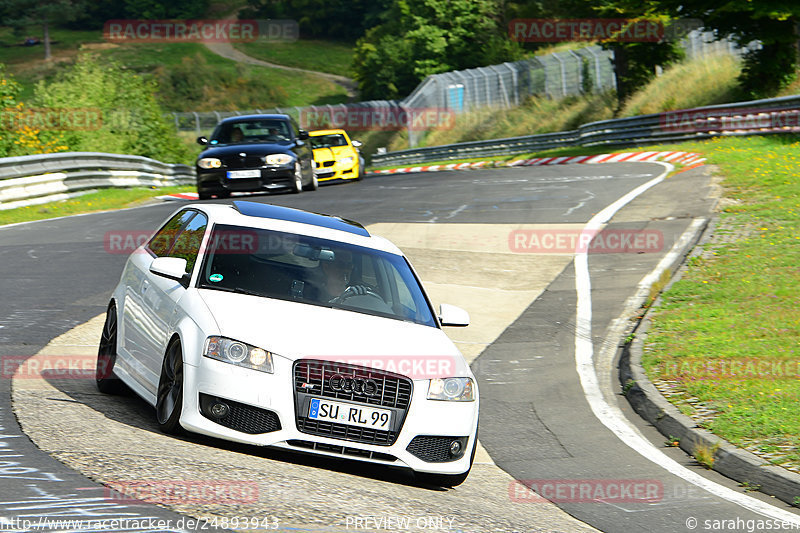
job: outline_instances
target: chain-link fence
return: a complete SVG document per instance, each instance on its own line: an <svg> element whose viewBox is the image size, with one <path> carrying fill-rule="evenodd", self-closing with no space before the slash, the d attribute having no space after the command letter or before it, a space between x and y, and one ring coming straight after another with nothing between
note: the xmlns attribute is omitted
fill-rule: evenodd
<svg viewBox="0 0 800 533"><path fill-rule="evenodd" d="M355 116L359 127L364 130L364 116L372 124L386 120L395 120L402 113L419 116L424 110L445 110L453 115L488 107L513 108L533 94L557 99L572 95L602 92L616 88L612 51L594 45L578 49L543 55L523 60L478 68L442 73L429 76L403 101L375 101L335 105L230 111L169 113L179 131L209 132L222 118L253 113L285 113L293 116L304 127L311 129L322 125L310 121L309 117L326 117L326 126L352 129L350 122ZM725 39L715 40L713 33L694 29L683 39L682 44L690 58L720 53L742 54L756 43L747 48L739 48L731 41ZM409 144L414 147L418 131L409 124Z"/></svg>

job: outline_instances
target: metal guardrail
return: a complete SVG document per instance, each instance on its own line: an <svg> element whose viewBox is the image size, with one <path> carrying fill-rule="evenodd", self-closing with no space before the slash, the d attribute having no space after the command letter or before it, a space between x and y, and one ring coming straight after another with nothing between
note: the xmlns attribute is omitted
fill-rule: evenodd
<svg viewBox="0 0 800 533"><path fill-rule="evenodd" d="M149 186L159 187L195 183L195 170L188 165L169 164L144 157L136 156L88 152L64 152L58 153L5 158L0 158L0 210L37 204L69 198L98 188Z"/></svg>
<svg viewBox="0 0 800 533"><path fill-rule="evenodd" d="M438 161L512 155L575 146L650 144L654 143L696 140L725 135L755 135L800 132L800 95L710 106L670 112L594 122L583 125L576 130L483 141L477 141L391 152L372 156L372 166L387 166L417 164Z"/></svg>

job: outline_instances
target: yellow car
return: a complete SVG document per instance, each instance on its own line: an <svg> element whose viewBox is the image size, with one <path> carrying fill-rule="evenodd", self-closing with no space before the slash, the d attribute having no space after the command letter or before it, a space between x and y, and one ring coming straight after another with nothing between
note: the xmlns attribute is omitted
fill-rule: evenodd
<svg viewBox="0 0 800 533"><path fill-rule="evenodd" d="M362 144L358 141L351 141L346 132L340 129L333 129L329 130L318 130L309 132L309 140L313 149L313 156L315 163L315 173L319 182L338 180L359 180L363 178L364 172L364 161L357 149Z"/></svg>

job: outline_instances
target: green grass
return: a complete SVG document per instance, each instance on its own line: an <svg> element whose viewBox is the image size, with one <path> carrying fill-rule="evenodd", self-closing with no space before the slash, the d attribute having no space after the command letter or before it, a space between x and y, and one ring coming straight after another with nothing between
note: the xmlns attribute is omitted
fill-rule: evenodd
<svg viewBox="0 0 800 533"><path fill-rule="evenodd" d="M57 73L65 63L70 63L81 48L90 48L103 44L102 31L76 31L57 28L51 28L51 47L52 61L44 62L44 43L33 46L19 46L24 38L15 35L9 27L0 27L0 60L24 87L20 96L21 101L29 101L33 95L34 86L38 81L48 79ZM32 27L24 34L42 39L42 32L40 27Z"/></svg>
<svg viewBox="0 0 800 533"><path fill-rule="evenodd" d="M22 39L14 36L9 28L0 27L0 60L24 87L19 100L31 101L35 84L39 81L50 79L75 60L79 52L90 52L115 61L140 74L156 79L161 87L157 96L167 111L212 111L333 104L347 102L349 98L344 88L319 76L251 65L243 65L216 55L200 43L151 43L119 44L104 42L101 31L72 31L60 29L53 29L53 61L44 62L44 45L28 47L15 45ZM333 43L327 61L342 55L346 47ZM325 44L316 40L306 54L309 58L314 55L313 50L324 50ZM32 29L29 35L40 35Z"/></svg>
<svg viewBox="0 0 800 533"><path fill-rule="evenodd" d="M704 255L693 258L687 273L664 294L647 338L644 365L651 379L673 378L675 368L690 370L677 373L678 389L687 397L694 397L718 414L703 426L735 444L752 446L768 451L783 448L786 464L800 466L800 412L796 407L800 398L800 382L795 375L787 376L771 368L772 361L800 362L800 298L797 287L800 276L800 163L800 141L795 137L767 137L728 138L680 147L705 153L709 161L718 166L723 177L726 201L717 234L725 237L723 242L707 245ZM718 375L710 372L724 363L769 360L769 370L757 376L734 376L729 372Z"/></svg>
<svg viewBox="0 0 800 533"><path fill-rule="evenodd" d="M352 64L354 46L346 43L304 39L299 41L287 42L278 41L268 42L236 43L234 47L252 57L265 61L282 65L329 73L349 77Z"/></svg>
<svg viewBox="0 0 800 533"><path fill-rule="evenodd" d="M159 96L169 111L202 111L247 109L347 102L347 93L341 86L317 76L271 68L240 64L214 54L203 45L195 43L175 43L155 44L146 44L118 46L101 51L103 56L117 61L136 71L154 75L162 87Z"/></svg>
<svg viewBox="0 0 800 533"><path fill-rule="evenodd" d="M0 225L38 220L98 211L111 210L134 206L156 196L181 192L192 192L196 189L192 186L172 186L174 187L154 188L106 189L90 193L71 199L39 205L0 211Z"/></svg>
<svg viewBox="0 0 800 533"><path fill-rule="evenodd" d="M695 108L694 107L732 102L741 99L736 79L741 71L741 61L731 54L719 54L680 63L668 69L660 76L651 81L645 88L634 95L627 102L619 114L623 117L655 113L669 110Z"/></svg>

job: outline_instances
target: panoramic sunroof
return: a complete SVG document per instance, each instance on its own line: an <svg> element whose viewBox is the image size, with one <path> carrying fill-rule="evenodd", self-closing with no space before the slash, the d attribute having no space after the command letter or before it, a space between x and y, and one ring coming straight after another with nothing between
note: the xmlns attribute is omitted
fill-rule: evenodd
<svg viewBox="0 0 800 533"><path fill-rule="evenodd" d="M322 214L312 213L290 208L269 204L245 201L234 201L233 205L243 215L302 223L337 230L368 237L370 236L366 229L359 223L341 218Z"/></svg>

